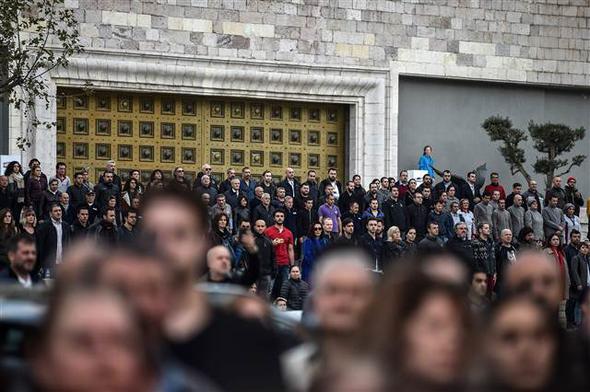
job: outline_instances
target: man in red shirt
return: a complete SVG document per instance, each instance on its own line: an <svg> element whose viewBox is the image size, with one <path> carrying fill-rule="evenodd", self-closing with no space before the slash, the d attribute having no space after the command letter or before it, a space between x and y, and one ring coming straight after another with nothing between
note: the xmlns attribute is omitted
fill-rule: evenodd
<svg viewBox="0 0 590 392"><path fill-rule="evenodd" d="M496 192L496 190L500 192L500 200L504 200L506 199L506 195L505 190L502 185L499 184L499 174L495 172L491 173L490 178L491 183L487 185L484 189L484 193L489 193L491 196L495 190Z"/></svg>
<svg viewBox="0 0 590 392"><path fill-rule="evenodd" d="M272 241L275 251L275 258L278 269L278 273L273 285L272 292L272 300L279 296L280 291L283 281L287 280L289 276L289 267L294 264L294 241L292 232L283 225L284 224L285 214L283 210L277 209L273 215L275 224L265 230L264 234Z"/></svg>

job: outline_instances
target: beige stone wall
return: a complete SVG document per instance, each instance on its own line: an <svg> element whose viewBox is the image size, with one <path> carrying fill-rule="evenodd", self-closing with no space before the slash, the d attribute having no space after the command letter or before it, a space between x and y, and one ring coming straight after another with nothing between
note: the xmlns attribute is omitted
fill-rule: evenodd
<svg viewBox="0 0 590 392"><path fill-rule="evenodd" d="M131 50L228 58L289 61L301 63L387 67L390 60L426 64L437 63L440 56L446 64L488 70L484 72L471 71L473 76L488 74L497 70L496 76L531 82L583 85L588 84L590 33L587 24L590 8L587 0L347 0L68 0L66 5L76 9L84 42L88 47L126 51Z"/></svg>

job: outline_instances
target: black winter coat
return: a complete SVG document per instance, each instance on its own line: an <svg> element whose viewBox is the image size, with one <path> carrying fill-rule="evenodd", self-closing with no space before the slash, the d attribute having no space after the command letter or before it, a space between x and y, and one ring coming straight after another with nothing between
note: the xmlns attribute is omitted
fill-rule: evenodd
<svg viewBox="0 0 590 392"><path fill-rule="evenodd" d="M280 293L280 296L287 300L287 306L289 310L302 310L306 299L308 294L310 290L310 287L308 283L300 279L296 281L290 278L283 282Z"/></svg>
<svg viewBox="0 0 590 392"><path fill-rule="evenodd" d="M407 222L408 227L415 227L417 234L417 239L422 239L426 235L427 227L427 223L429 212L427 208L423 205L412 204L405 207L406 216Z"/></svg>
<svg viewBox="0 0 590 392"><path fill-rule="evenodd" d="M583 289L587 287L589 278L588 273L588 267L590 263L590 257L579 254L572 259L572 263L571 268L569 271L571 284L570 285L570 297L572 297L580 299ZM582 290L577 290L578 285L582 285Z"/></svg>
<svg viewBox="0 0 590 392"><path fill-rule="evenodd" d="M274 247L271 240L266 237L266 236L255 233L255 241L258 248L259 270L259 277L268 276L275 277L277 273L277 266L275 260L275 252Z"/></svg>
<svg viewBox="0 0 590 392"><path fill-rule="evenodd" d="M463 262L467 263L469 269L473 264L473 252L470 240L464 239L466 240L461 239L455 235L445 244L446 248L451 252L461 257Z"/></svg>
<svg viewBox="0 0 590 392"><path fill-rule="evenodd" d="M382 210L384 214L385 218L385 224L386 230L393 226L397 226L403 234L407 229L407 224L405 212L405 208L403 204L399 199L396 201L389 197L383 204Z"/></svg>

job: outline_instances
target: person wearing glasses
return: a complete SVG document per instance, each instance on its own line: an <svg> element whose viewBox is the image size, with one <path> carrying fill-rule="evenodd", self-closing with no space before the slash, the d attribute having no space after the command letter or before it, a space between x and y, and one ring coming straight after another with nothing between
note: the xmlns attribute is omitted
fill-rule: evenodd
<svg viewBox="0 0 590 392"><path fill-rule="evenodd" d="M202 165L201 170L197 175L195 180L193 184L193 190L194 190L200 186L201 186L201 178L205 175L209 176L210 178L210 186L217 191L218 189L218 185L216 181L212 176L212 168L210 164L206 163Z"/></svg>
<svg viewBox="0 0 590 392"><path fill-rule="evenodd" d="M323 226L319 223L313 223L307 237L304 241L302 247L302 254L303 254L301 266L301 270L302 280L311 284L312 271L316 260L319 254L329 243L329 241L327 237L323 235ZM324 219L328 220L329 218Z"/></svg>
<svg viewBox="0 0 590 392"><path fill-rule="evenodd" d="M186 190L190 190L191 188L189 183L185 177L185 172L183 168L181 167L177 167L172 171L173 178L170 183L171 186L185 188Z"/></svg>

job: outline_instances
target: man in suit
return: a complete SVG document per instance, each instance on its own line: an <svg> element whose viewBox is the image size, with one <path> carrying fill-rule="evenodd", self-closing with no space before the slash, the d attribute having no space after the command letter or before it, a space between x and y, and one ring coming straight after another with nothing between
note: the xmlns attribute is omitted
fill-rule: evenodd
<svg viewBox="0 0 590 392"><path fill-rule="evenodd" d="M9 267L4 270L0 273L0 284L18 284L26 288L30 288L39 282L39 275L34 273L37 257L36 247L34 239L30 236L25 234L20 234L13 238L8 245L8 253Z"/></svg>
<svg viewBox="0 0 590 392"><path fill-rule="evenodd" d="M290 196L294 198L298 196L300 184L295 178L295 173L294 169L288 167L285 172L285 177L283 181L278 185L284 187L286 192L286 196Z"/></svg>
<svg viewBox="0 0 590 392"><path fill-rule="evenodd" d="M226 202L231 206L232 210L234 210L238 207L239 203L239 198L242 194L240 190L240 178L234 177L230 182L230 189L225 192L224 194L226 198Z"/></svg>
<svg viewBox="0 0 590 392"><path fill-rule="evenodd" d="M70 229L68 224L62 221L62 209L59 204L55 203L49 207L49 219L39 226L36 238L37 240L38 262L39 266L43 268L45 277L52 277L57 264L61 263L64 250L69 241Z"/></svg>
<svg viewBox="0 0 590 392"><path fill-rule="evenodd" d="M476 184L477 177L475 172L472 171L467 174L467 180L462 185L460 191L460 198L464 198L469 200L470 209L473 210L476 204L481 201L481 194L479 189Z"/></svg>

